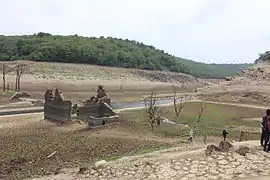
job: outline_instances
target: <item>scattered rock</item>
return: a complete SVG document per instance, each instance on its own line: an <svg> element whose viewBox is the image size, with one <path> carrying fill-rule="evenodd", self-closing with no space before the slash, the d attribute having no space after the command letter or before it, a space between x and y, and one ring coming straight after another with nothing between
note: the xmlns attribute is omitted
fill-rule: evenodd
<svg viewBox="0 0 270 180"><path fill-rule="evenodd" d="M224 159L224 160L219 161L218 164L220 165L224 165L228 164L228 161Z"/></svg>
<svg viewBox="0 0 270 180"><path fill-rule="evenodd" d="M207 156L210 156L213 152L214 151L219 151L219 148L217 146L213 145L208 145L205 153L206 153Z"/></svg>
<svg viewBox="0 0 270 180"><path fill-rule="evenodd" d="M107 161L106 160L102 160L97 162L96 162L94 166L96 167L94 168L103 168L107 165Z"/></svg>
<svg viewBox="0 0 270 180"><path fill-rule="evenodd" d="M54 170L54 175L56 175L60 174L61 170L61 168L56 168L55 172Z"/></svg>
<svg viewBox="0 0 270 180"><path fill-rule="evenodd" d="M78 173L81 174L85 173L88 169L87 167L80 167Z"/></svg>
<svg viewBox="0 0 270 180"><path fill-rule="evenodd" d="M248 147L244 146L240 147L234 152L236 152L241 155L243 156L247 156L245 155L250 152L250 149Z"/></svg>

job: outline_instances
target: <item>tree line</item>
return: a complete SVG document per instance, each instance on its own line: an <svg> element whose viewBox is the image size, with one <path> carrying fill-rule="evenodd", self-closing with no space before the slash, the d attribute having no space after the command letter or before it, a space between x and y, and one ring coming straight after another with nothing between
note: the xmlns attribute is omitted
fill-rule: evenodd
<svg viewBox="0 0 270 180"><path fill-rule="evenodd" d="M242 69L245 69L253 64L207 64L185 59L171 55L150 45L146 45L142 43L131 40L108 37L107 38L103 37L84 37L76 35L64 36L40 32L34 35L12 36L0 36L0 61L25 60L53 62L74 63L92 64L95 65L142 69L151 70L164 70L189 74L198 77L206 77L217 78L234 75Z"/></svg>
<svg viewBox="0 0 270 180"><path fill-rule="evenodd" d="M109 37L108 38L102 37L98 38L92 37L82 37L77 35L69 36L52 35L48 33L39 33L34 35L14 36L0 36L0 60L24 60L45 61L71 63L81 63L107 66L111 66L129 68L135 68L153 70L166 70L175 72L190 73L190 69L185 65L178 58L163 51L136 41L126 40Z"/></svg>

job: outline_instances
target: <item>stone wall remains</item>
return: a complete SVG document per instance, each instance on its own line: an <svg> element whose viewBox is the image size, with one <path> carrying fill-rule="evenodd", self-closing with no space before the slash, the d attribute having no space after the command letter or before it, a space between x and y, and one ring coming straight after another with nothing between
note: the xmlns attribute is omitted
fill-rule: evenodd
<svg viewBox="0 0 270 180"><path fill-rule="evenodd" d="M53 92L51 89L47 89L46 93L45 94L44 113L44 119L55 121L64 122L71 121L71 115L72 105L71 101L65 101L62 93L57 89L56 88L55 92L53 96Z"/></svg>
<svg viewBox="0 0 270 180"><path fill-rule="evenodd" d="M112 110L107 107L104 103L101 103L97 104L88 104L82 107L79 107L78 111L79 119L86 120L88 120L90 116L95 117L103 117L114 116L115 114Z"/></svg>
<svg viewBox="0 0 270 180"><path fill-rule="evenodd" d="M119 116L117 115L113 116L105 117L101 117L95 118L97 117L90 116L88 122L89 127L93 128L103 126L109 124L115 123L119 121Z"/></svg>

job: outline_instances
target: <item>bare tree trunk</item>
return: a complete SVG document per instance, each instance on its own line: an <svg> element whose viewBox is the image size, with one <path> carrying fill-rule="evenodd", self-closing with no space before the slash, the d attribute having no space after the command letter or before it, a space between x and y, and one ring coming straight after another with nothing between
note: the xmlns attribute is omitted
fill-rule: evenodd
<svg viewBox="0 0 270 180"><path fill-rule="evenodd" d="M6 73L6 69L5 64L2 64L2 74L3 78L2 76L3 80L3 91L6 91L6 85L5 87L6 83L6 78L5 77Z"/></svg>
<svg viewBox="0 0 270 180"><path fill-rule="evenodd" d="M155 124L151 123L152 134L154 131L154 125Z"/></svg>
<svg viewBox="0 0 270 180"><path fill-rule="evenodd" d="M20 92L21 86L20 88L20 83L21 75L19 75L18 78L18 92Z"/></svg>
<svg viewBox="0 0 270 180"><path fill-rule="evenodd" d="M6 80L4 72L3 73L3 91L6 91L6 85L5 87L6 83Z"/></svg>
<svg viewBox="0 0 270 180"><path fill-rule="evenodd" d="M16 78L15 87L15 91L19 90L18 89L18 75L16 73Z"/></svg>

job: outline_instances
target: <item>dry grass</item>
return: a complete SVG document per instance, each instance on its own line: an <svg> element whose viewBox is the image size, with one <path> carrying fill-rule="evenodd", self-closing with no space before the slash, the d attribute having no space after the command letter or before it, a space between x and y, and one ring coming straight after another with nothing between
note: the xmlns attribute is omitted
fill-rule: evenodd
<svg viewBox="0 0 270 180"><path fill-rule="evenodd" d="M20 129L20 133L6 134L0 134L1 143L0 166L2 178L11 178L20 179L34 175L43 175L55 172L57 168L84 166L99 159L109 158L115 156L120 156L124 154L131 154L143 149L154 148L162 146L171 146L171 143L153 141L153 140L130 138L130 139L118 137L102 136L98 137L97 133L102 133L102 131L60 132L50 128L36 127L30 128L26 128ZM52 158L48 158L46 157L56 150L57 154Z"/></svg>
<svg viewBox="0 0 270 180"><path fill-rule="evenodd" d="M194 92L196 88L202 85L198 80L190 76L182 74L164 73L153 71L144 71L147 76L143 76L134 69L130 69L106 67L87 65L78 64L50 63L34 62L31 66L27 73L24 74L21 79L21 91L26 92L34 98L43 98L46 88L59 89L63 92L66 99L70 99L77 102L78 99L87 99L91 96L96 95L95 91L98 85L104 85L105 89L107 90L113 101L132 101L140 99L148 95L153 91L167 95L172 93L172 84L176 84L177 92ZM7 82L12 90L14 86L15 77L12 73L7 75ZM157 73L157 77L166 75L168 82L164 82L157 80L148 79L153 76L153 74ZM2 85L2 81L0 78L0 89ZM184 87L181 81L184 81Z"/></svg>

